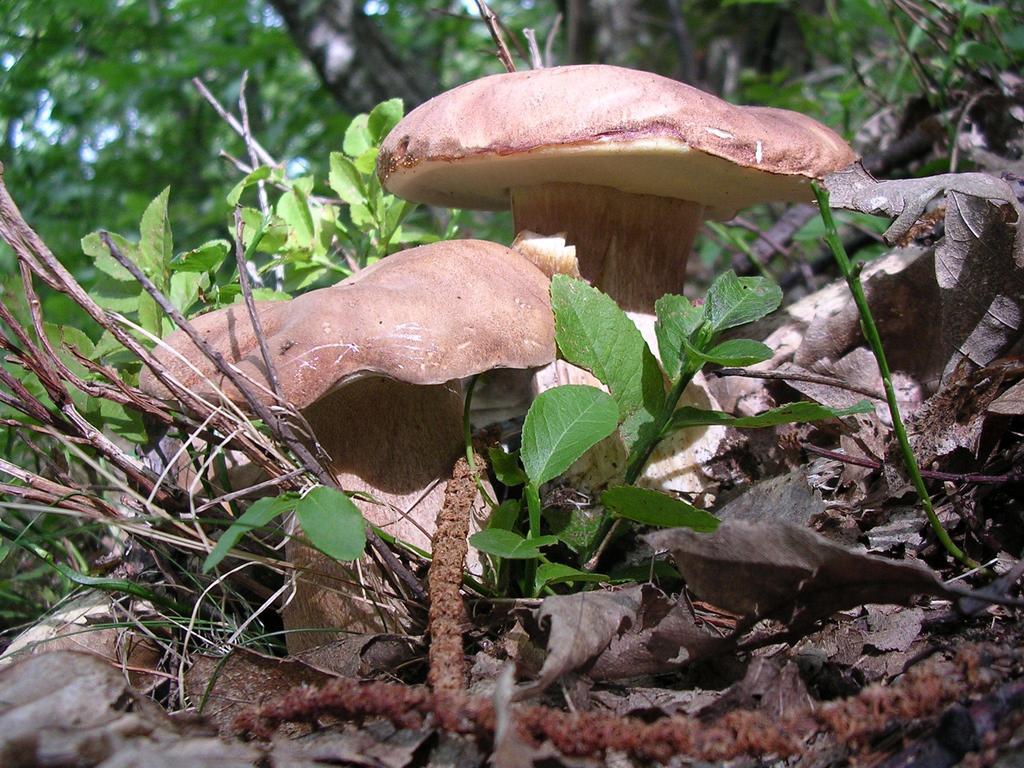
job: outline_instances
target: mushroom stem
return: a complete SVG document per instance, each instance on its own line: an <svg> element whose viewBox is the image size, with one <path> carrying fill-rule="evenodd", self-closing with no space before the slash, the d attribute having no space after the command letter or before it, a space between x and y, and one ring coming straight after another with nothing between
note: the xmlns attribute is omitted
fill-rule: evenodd
<svg viewBox="0 0 1024 768"><path fill-rule="evenodd" d="M462 450L462 395L457 382L423 387L375 377L348 384L303 411L319 442L330 457L329 468L347 492L366 492L382 503L354 500L368 521L390 535L429 552L436 517L443 504L444 481ZM287 558L298 570L295 593L284 612L285 628L304 630L288 634L288 649L293 653L339 639L339 632L406 632L414 621L401 597L394 594L376 564L365 558L358 563L339 563L294 538L287 544ZM313 628L331 628L335 631L304 631Z"/></svg>
<svg viewBox="0 0 1024 768"><path fill-rule="evenodd" d="M566 241L575 246L581 275L613 298L624 310L652 314L655 301L664 293L682 290L685 278L687 261L693 241L702 223L705 209L703 205L685 200L624 192L610 187L572 183L550 183L534 186L513 188L512 205L516 231L529 230L541 233L565 232Z"/></svg>

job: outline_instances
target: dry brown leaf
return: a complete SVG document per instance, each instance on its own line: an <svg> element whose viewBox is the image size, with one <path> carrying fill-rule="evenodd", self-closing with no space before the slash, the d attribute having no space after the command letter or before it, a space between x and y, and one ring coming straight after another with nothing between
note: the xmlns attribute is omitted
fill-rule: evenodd
<svg viewBox="0 0 1024 768"><path fill-rule="evenodd" d="M932 177L876 182L857 164L825 179L834 206L875 214L884 214L897 217L883 237L891 244L899 241L925 212L931 200L945 196L944 235L934 250L934 281L917 281L918 292L899 307L908 316L915 315L907 309L916 308L928 321L912 339L918 343L925 342L936 351L934 358L944 379L966 358L975 366L987 365L1019 338L1024 327L1024 213L1012 187L1005 181L981 173L947 174Z"/></svg>
<svg viewBox="0 0 1024 768"><path fill-rule="evenodd" d="M230 735L232 721L244 709L272 698L293 687L305 684L321 685L333 676L298 660L269 657L246 649L237 649L226 657L197 656L185 677L185 691L196 709L215 723L223 735Z"/></svg>
<svg viewBox="0 0 1024 768"><path fill-rule="evenodd" d="M670 550L689 588L706 601L752 620L770 617L784 621L794 633L805 629L815 622L838 611L869 603L905 604L916 595L952 596L931 570L919 563L897 562L857 552L834 543L808 529L785 523L760 524L742 521L724 521L713 534L700 534L684 529L669 529L649 534L644 538L657 550Z"/></svg>

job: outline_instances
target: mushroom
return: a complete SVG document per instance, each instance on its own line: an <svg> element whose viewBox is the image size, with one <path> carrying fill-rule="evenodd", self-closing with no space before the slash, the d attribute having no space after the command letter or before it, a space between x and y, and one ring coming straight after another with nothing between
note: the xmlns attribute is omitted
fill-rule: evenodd
<svg viewBox="0 0 1024 768"><path fill-rule="evenodd" d="M405 199L441 206L499 210L511 207L516 231L561 232L576 249L581 276L613 298L633 318L651 348L656 350L654 303L664 293L682 291L691 246L704 218L730 219L740 207L762 202L811 200L810 181L850 164L856 157L839 135L809 117L782 109L736 106L684 84L650 73L603 65L579 65L501 74L472 81L438 96L413 110L385 138L378 157L378 174L387 190ZM724 430L712 428L680 432L653 456L644 482L668 489L695 491L703 488L690 468L710 458ZM562 363L535 386L588 380L589 376ZM709 393L691 385L681 404L716 407ZM657 471L653 465L682 449L691 450ZM588 485L597 487L615 474L599 471ZM618 463L614 454L602 462L607 469ZM652 471L668 481L651 480Z"/></svg>
<svg viewBox="0 0 1024 768"><path fill-rule="evenodd" d="M443 499L443 482L463 448L461 378L497 368L526 368L546 365L556 357L547 276L521 255L498 244L468 240L441 242L396 253L336 285L304 294L290 301L257 303L257 311L286 402L301 410L330 461L328 466L346 492L368 492L383 505L356 500L368 522L408 543L427 551ZM409 624L409 616L399 600L368 593L362 601L350 585L358 575L351 565L338 563L292 538L285 552L297 571L296 593L284 612L285 628L337 627L360 632L393 630ZM243 374L258 384L268 405L274 403L258 343L245 307L239 304L195 318L194 327ZM182 331L170 335L157 354L169 373L187 387L207 396L220 392L234 402L242 398ZM288 648L294 652L335 639L336 633L302 631L288 634ZM379 585L383 582L370 563L359 562L363 584ZM152 377L144 377L143 388L158 394L167 394Z"/></svg>

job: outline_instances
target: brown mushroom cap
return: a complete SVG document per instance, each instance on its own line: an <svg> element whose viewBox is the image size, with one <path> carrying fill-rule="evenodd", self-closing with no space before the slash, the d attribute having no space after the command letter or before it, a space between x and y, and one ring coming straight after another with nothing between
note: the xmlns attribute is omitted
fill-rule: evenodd
<svg viewBox="0 0 1024 768"><path fill-rule="evenodd" d="M613 187L626 192L684 199L704 204L711 218L728 218L744 206L772 200L797 201L812 199L808 183L857 159L845 142L829 128L799 113L772 108L736 106L684 84L650 73L604 65L579 65L500 74L473 81L431 99L404 118L385 139L378 160L378 173L387 189L402 198L440 206L491 209L509 208L509 188L564 182Z"/></svg>
<svg viewBox="0 0 1024 768"><path fill-rule="evenodd" d="M257 310L286 401L302 409L349 381L373 374L416 385L438 384L496 368L525 368L545 365L555 358L554 329L546 276L523 256L501 245L474 240L440 242L396 253L334 286L313 291L286 302L257 302ZM195 318L194 328L244 374L266 388L270 386L246 306L239 304ZM196 393L212 393L214 383L232 400L242 399L182 330L165 339L177 355L162 346L155 354L171 375ZM143 374L142 388L158 395L167 393L148 371ZM269 403L272 399L267 391L262 398ZM179 354L199 370L194 370Z"/></svg>

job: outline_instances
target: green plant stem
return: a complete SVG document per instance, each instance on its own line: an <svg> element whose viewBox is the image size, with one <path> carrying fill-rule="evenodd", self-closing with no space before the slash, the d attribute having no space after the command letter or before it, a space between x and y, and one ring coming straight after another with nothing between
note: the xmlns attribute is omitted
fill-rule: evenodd
<svg viewBox="0 0 1024 768"><path fill-rule="evenodd" d="M653 425L653 431L639 444L635 455L628 465L624 480L626 485L633 485L640 476L647 462L659 443L665 436L665 432L670 423L678 402L684 391L698 371L700 367L694 368L692 364L688 364L670 390L667 396L663 407Z"/></svg>
<svg viewBox="0 0 1024 768"><path fill-rule="evenodd" d="M949 554L969 568L978 568L979 564L969 557L952 541L936 514L915 457L912 451L899 410L890 372L879 335L859 279L860 269L851 263L839 237L829 206L828 191L817 184L812 184L826 230L825 238L851 291L860 316L862 331L872 350L878 364L895 433L907 471L920 498L930 524L940 542Z"/></svg>
<svg viewBox="0 0 1024 768"><path fill-rule="evenodd" d="M492 510L498 506L497 502L491 497L483 483L481 473L477 471L475 456L472 440L472 433L470 417L473 392L479 376L472 376L465 392L463 416L463 434L467 464L473 476L478 491L486 504Z"/></svg>

